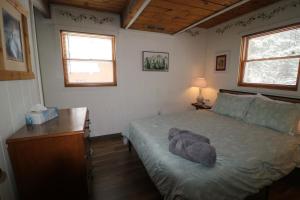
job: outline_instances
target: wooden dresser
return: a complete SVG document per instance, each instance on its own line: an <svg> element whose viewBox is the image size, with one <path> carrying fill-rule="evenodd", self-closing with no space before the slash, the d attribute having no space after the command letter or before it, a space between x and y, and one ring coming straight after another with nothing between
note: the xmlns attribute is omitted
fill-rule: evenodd
<svg viewBox="0 0 300 200"><path fill-rule="evenodd" d="M89 118L87 108L74 108L59 110L59 117L49 121L41 125L35 125L31 127L24 126L7 140L8 150L13 168L20 200L58 200L62 199L83 200L88 200L88 189L90 173L90 162L89 131Z"/></svg>

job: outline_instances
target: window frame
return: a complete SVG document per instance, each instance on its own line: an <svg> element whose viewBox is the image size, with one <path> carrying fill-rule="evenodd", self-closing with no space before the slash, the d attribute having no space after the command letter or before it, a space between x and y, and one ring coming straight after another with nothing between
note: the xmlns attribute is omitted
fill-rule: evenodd
<svg viewBox="0 0 300 200"><path fill-rule="evenodd" d="M60 30L61 48L62 61L63 67L64 79L64 83L65 87L98 87L113 86L117 86L116 64L116 43L115 41L116 39L114 35L101 34L95 33L82 32L76 31ZM93 82L87 83L75 83L69 82L68 73L68 66L67 61L70 60L74 60L95 61L102 61L104 60L96 59L71 59L67 58L66 53L65 38L63 34L64 33L65 33L84 34L93 36L97 37L102 36L112 37L112 54L113 74L113 82L105 83L91 83Z"/></svg>
<svg viewBox="0 0 300 200"><path fill-rule="evenodd" d="M242 36L242 40L240 58L240 65L238 79L238 86L247 87L255 87L260 88L275 89L282 90L297 91L298 89L299 80L300 74L300 55L294 56L275 57L267 58L253 59L249 60L247 59L248 55L248 50L249 40L255 38L262 36L273 34L295 29L300 27L300 23L295 23L297 24L292 24L268 30L254 33ZM247 62L258 61L263 61L284 59L284 58L288 59L295 58L299 58L298 71L296 83L296 85L290 85L274 84L252 83L247 83L243 82L245 69L245 66Z"/></svg>

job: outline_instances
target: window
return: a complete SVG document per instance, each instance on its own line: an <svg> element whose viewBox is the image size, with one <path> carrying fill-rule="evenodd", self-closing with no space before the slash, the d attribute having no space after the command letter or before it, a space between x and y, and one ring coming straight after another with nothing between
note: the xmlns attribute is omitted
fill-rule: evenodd
<svg viewBox="0 0 300 200"><path fill-rule="evenodd" d="M299 80L300 60L300 25L292 25L287 27L261 33L254 34L243 37L242 46L242 50L240 70L239 81L239 86L248 86L289 90L297 90Z"/></svg>
<svg viewBox="0 0 300 200"><path fill-rule="evenodd" d="M98 86L116 86L116 73L115 50L115 36L80 33L61 31L62 53L64 71L65 87L75 87Z"/></svg>

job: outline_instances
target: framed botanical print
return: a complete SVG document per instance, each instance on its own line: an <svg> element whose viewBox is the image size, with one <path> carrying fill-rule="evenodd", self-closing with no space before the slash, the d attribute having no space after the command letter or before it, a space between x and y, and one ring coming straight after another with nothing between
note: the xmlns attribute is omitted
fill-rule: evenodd
<svg viewBox="0 0 300 200"><path fill-rule="evenodd" d="M16 0L0 0L0 60L0 80L13 80L30 79L34 79L34 75L32 71L30 51L28 33L27 12L21 4Z"/></svg>
<svg viewBox="0 0 300 200"><path fill-rule="evenodd" d="M164 72L168 72L169 68L169 53L165 52L159 52L143 51L143 71L151 71Z"/></svg>
<svg viewBox="0 0 300 200"><path fill-rule="evenodd" d="M224 55L220 55L216 56L216 71L226 71L226 64L227 62L226 57L227 57L225 53Z"/></svg>

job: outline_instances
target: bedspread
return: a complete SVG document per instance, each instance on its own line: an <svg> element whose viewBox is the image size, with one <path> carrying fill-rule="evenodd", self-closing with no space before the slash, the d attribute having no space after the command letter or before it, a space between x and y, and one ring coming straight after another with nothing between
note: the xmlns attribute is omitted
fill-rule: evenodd
<svg viewBox="0 0 300 200"><path fill-rule="evenodd" d="M220 115L210 111L200 110L180 113L137 120L131 123L129 128L123 133L131 141L151 178L166 200L182 199L195 200L226 200L243 199L247 196L256 193L261 189L291 172L300 162L300 142L299 138L277 132L267 128L248 124L240 120ZM189 130L208 137L215 148L217 153L217 159L215 167L208 168L200 164L189 161L170 153L168 149L168 133L169 129L174 127Z"/></svg>

